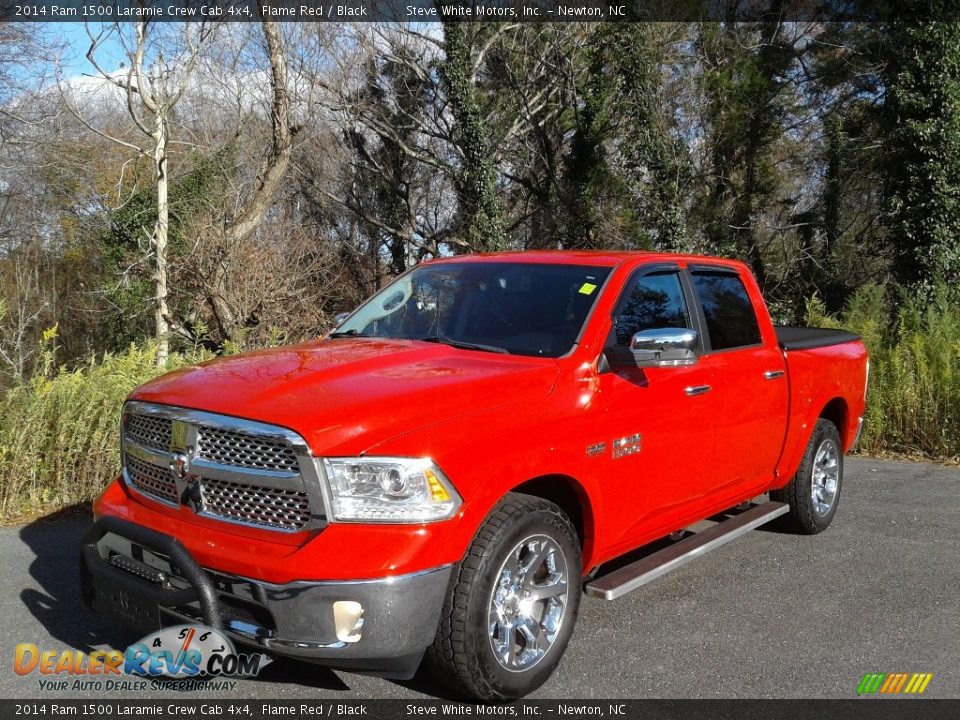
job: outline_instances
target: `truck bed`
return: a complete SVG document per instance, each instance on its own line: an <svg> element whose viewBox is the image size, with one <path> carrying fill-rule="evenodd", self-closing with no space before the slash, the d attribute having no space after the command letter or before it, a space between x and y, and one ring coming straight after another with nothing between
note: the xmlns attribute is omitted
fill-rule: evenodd
<svg viewBox="0 0 960 720"><path fill-rule="evenodd" d="M861 340L858 335L842 330L823 328L774 325L775 331L780 347L784 350L804 350L831 346Z"/></svg>

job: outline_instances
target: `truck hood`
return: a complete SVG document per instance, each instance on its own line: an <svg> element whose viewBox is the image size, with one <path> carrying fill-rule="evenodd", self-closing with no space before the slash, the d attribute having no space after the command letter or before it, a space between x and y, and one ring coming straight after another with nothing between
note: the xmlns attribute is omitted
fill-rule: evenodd
<svg viewBox="0 0 960 720"><path fill-rule="evenodd" d="M354 455L404 432L523 400L536 401L550 392L560 368L555 360L501 355L415 341L370 339L338 339L318 341L213 360L161 376L136 389L130 399L207 411L264 422L292 429L303 437L315 454Z"/></svg>

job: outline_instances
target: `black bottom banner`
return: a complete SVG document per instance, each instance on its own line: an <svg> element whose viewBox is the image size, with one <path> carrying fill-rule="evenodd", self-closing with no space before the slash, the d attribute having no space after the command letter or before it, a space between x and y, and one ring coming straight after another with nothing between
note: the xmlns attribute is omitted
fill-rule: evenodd
<svg viewBox="0 0 960 720"><path fill-rule="evenodd" d="M848 720L923 720L930 718L955 720L960 718L960 700L913 699L791 700L535 700L493 704L427 700L243 700L198 700L91 701L45 700L0 700L0 718L22 717L51 718L67 717L104 718L228 718L261 720L280 718L374 718L388 720L407 718L609 718L613 720L632 718L718 720L827 720L833 718Z"/></svg>

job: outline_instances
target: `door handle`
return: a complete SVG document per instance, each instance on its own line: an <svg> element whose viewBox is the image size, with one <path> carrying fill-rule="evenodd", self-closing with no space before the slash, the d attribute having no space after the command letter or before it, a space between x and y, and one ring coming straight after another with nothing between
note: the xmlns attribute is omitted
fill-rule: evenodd
<svg viewBox="0 0 960 720"><path fill-rule="evenodd" d="M687 396L695 396L704 394L710 392L712 389L710 385L701 385L697 386L690 386L686 387L684 391Z"/></svg>
<svg viewBox="0 0 960 720"><path fill-rule="evenodd" d="M781 378L785 375L785 370L771 370L763 373L763 377L767 380L773 380Z"/></svg>

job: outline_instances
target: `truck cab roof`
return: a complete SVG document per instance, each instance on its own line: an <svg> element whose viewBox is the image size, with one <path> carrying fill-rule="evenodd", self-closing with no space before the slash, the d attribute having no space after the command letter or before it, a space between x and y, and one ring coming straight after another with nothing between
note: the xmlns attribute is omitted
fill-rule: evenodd
<svg viewBox="0 0 960 720"><path fill-rule="evenodd" d="M746 267L741 261L704 255L651 251L619 250L527 250L458 255L435 259L422 264L430 264L458 262L503 262L587 265L614 267L627 261L672 262L684 264L691 263L700 263L725 266L738 269Z"/></svg>

